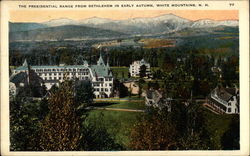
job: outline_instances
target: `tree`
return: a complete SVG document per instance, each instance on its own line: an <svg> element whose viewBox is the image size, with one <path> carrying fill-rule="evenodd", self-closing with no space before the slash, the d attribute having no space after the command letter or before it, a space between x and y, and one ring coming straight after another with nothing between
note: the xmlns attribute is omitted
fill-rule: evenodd
<svg viewBox="0 0 250 156"><path fill-rule="evenodd" d="M140 78L146 77L147 75L146 76L146 71L147 67L145 65L141 65L143 66L140 66L140 71L139 72Z"/></svg>
<svg viewBox="0 0 250 156"><path fill-rule="evenodd" d="M82 104L87 105L91 105L93 103L93 99L95 95L94 94L94 90L90 81L77 81L76 84L75 88L76 92L75 98L77 103L80 105Z"/></svg>
<svg viewBox="0 0 250 156"><path fill-rule="evenodd" d="M81 137L80 132L79 116L78 118L77 113L78 104L74 102L74 93L72 85L72 82L68 81L64 81L56 92L52 93L48 100L49 113L44 120L42 125L40 146L42 150L49 151L58 151L77 150Z"/></svg>
<svg viewBox="0 0 250 156"><path fill-rule="evenodd" d="M200 134L198 133L194 133L190 135L186 135L182 137L179 141L179 149L184 150L205 150L207 149L207 145L206 144L200 136Z"/></svg>
<svg viewBox="0 0 250 156"><path fill-rule="evenodd" d="M20 97L16 97L15 100L11 101L10 104L10 150L13 151L24 151L37 150L38 148L37 142L39 141L37 135L39 128L39 121L37 115L40 111L37 106L36 103L29 102L25 100L26 99Z"/></svg>
<svg viewBox="0 0 250 156"><path fill-rule="evenodd" d="M120 98L128 96L129 94L128 88L122 83L117 79L114 79L114 90L118 91L119 92L119 96Z"/></svg>
<svg viewBox="0 0 250 156"><path fill-rule="evenodd" d="M230 123L229 128L223 135L221 141L222 146L223 150L238 150L240 149L239 138L240 140L239 125L239 117L240 116L236 115L232 118L231 125Z"/></svg>
<svg viewBox="0 0 250 156"><path fill-rule="evenodd" d="M153 113L155 114L151 115L148 115L143 118L142 121L138 122L133 128L131 132L131 137L130 148L134 150L166 150L175 149L177 138L176 140L177 134L177 130L176 132L175 126L171 121L164 117L158 114Z"/></svg>
<svg viewBox="0 0 250 156"><path fill-rule="evenodd" d="M138 85L139 83L138 87L139 85L139 89L138 93L139 97L141 97L142 91L143 86L142 85L146 82L142 79L139 79Z"/></svg>

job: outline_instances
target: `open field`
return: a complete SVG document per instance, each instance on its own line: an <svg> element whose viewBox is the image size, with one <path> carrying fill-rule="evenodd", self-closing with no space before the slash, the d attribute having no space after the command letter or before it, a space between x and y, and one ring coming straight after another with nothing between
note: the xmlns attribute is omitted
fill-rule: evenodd
<svg viewBox="0 0 250 156"><path fill-rule="evenodd" d="M144 101L123 101L119 102L105 102L107 103L102 102L98 102L94 105L103 105L100 107L111 108L115 108L130 109L145 109L145 105Z"/></svg>
<svg viewBox="0 0 250 156"><path fill-rule="evenodd" d="M131 129L138 119L138 117L143 113L133 112L118 111L100 110L93 110L91 111L90 111L88 116L87 119L90 122L96 118L100 118L101 122L105 127L110 135L114 137L115 141L120 144L126 148L128 147L129 140L130 136L130 133Z"/></svg>
<svg viewBox="0 0 250 156"><path fill-rule="evenodd" d="M165 39L148 38L147 38L144 39L142 39L138 41L144 45L144 48L154 48L169 47L175 47L175 42L176 42L175 40Z"/></svg>
<svg viewBox="0 0 250 156"><path fill-rule="evenodd" d="M113 73L114 76L119 79L124 78L126 79L127 77L128 79L129 67L111 67L111 69Z"/></svg>
<svg viewBox="0 0 250 156"><path fill-rule="evenodd" d="M106 126L105 127L110 135L114 137L117 143L118 143L127 148L127 146L129 142L130 131L133 126L142 114L142 112L135 112L123 111L103 110L91 110L89 113L88 119L90 122L94 120L95 116L102 116L102 121L101 123ZM143 110L145 107L144 101L136 97L133 97L130 99L134 101L132 102L128 101L116 102L105 102L107 103L101 102L97 102L93 105L96 107L107 108L128 109L139 110Z"/></svg>

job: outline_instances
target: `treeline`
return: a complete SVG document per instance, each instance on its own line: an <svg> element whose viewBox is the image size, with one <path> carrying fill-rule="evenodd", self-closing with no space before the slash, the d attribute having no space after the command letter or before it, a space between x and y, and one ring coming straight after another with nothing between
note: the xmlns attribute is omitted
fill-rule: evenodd
<svg viewBox="0 0 250 156"><path fill-rule="evenodd" d="M150 108L149 113L144 114L140 120L131 130L131 140L129 144L130 148L134 150L216 150L220 149L227 150L236 150L240 148L239 141L239 116L237 115L231 116L230 124L227 130L223 134L219 141L218 139L214 139L214 131L210 131L207 129L212 129L213 125L209 125L206 116L206 112L201 108L202 106L193 101L187 106L177 101L172 101L171 108L170 112L166 109L159 110Z"/></svg>
<svg viewBox="0 0 250 156"><path fill-rule="evenodd" d="M158 48L147 49L145 48L133 48L133 47L106 49L108 48L102 48L98 49L87 47L83 48L71 47L73 46L65 47L51 47L45 50L43 49L33 49L31 52L27 53L12 49L10 51L9 64L12 66L18 66L22 65L23 61L27 59L31 65L59 65L60 63L73 65L76 64L82 64L83 60L87 60L91 64L95 64L99 57L101 52L106 61L107 59L111 66L129 66L133 61L138 60L144 59L151 64L152 67L161 67L166 61L175 62L177 58L181 58L186 57L191 54L195 55L210 56L217 59L229 57L233 55L235 56L239 56L237 50L237 49L224 48L212 49L198 49L186 44L178 47Z"/></svg>
<svg viewBox="0 0 250 156"><path fill-rule="evenodd" d="M191 54L186 57L179 58L173 59L170 55L166 54L164 57L165 62L161 64L160 68L153 69L152 73L153 79L162 81L164 82L162 87L169 93L172 89L175 93L178 89L181 94L187 94L183 98L191 97L190 96L192 90L192 95L206 97L210 93L212 89L219 85L226 87L239 87L239 58L235 56L231 56L226 58L217 58L206 56L199 56Z"/></svg>

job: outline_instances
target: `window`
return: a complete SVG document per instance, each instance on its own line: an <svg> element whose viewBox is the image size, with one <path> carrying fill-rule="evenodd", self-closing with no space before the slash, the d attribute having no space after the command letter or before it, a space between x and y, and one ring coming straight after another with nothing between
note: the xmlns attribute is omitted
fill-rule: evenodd
<svg viewBox="0 0 250 156"><path fill-rule="evenodd" d="M102 93L103 92L103 88L101 88Z"/></svg>
<svg viewBox="0 0 250 156"><path fill-rule="evenodd" d="M231 112L231 108L228 108L228 112Z"/></svg>
<svg viewBox="0 0 250 156"><path fill-rule="evenodd" d="M108 89L106 87L105 92L108 92Z"/></svg>

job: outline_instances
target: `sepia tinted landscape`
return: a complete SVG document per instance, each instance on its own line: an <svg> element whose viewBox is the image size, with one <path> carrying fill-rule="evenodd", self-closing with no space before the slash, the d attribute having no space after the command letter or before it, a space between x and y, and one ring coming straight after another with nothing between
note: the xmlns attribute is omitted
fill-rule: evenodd
<svg viewBox="0 0 250 156"><path fill-rule="evenodd" d="M240 91L239 86L239 32L238 19L229 18L221 20L202 18L198 20L192 20L171 13L150 17L141 17L122 19L112 19L93 15L79 20L68 18L66 14L61 18L38 22L23 22L9 21L9 78L10 120L10 150L15 151L109 151L154 150L236 150L240 149L239 138Z"/></svg>

